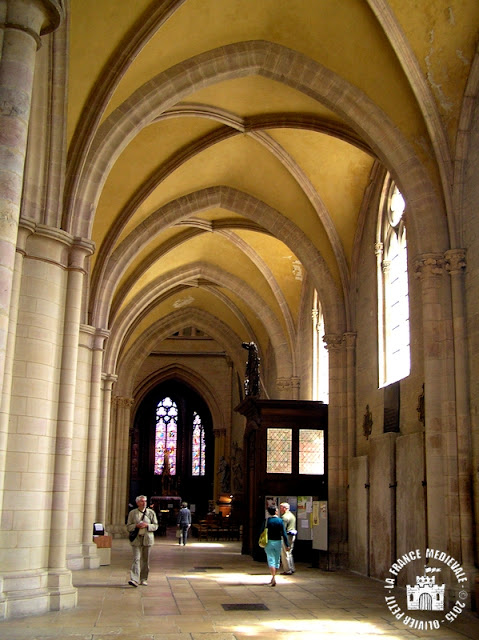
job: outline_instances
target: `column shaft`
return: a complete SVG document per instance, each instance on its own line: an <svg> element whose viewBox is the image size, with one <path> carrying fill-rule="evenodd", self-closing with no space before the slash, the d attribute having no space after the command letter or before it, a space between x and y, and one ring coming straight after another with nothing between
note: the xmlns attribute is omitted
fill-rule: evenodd
<svg viewBox="0 0 479 640"><path fill-rule="evenodd" d="M12 293L10 305L9 322L9 330L6 348L5 370L4 377L3 394L1 399L0 418L0 505L3 505L3 489L5 478L5 467L9 426L13 368L18 316L19 301L26 241L33 229L33 225L26 223L19 230L14 276L12 282Z"/></svg>
<svg viewBox="0 0 479 640"><path fill-rule="evenodd" d="M427 500L427 545L431 548L446 550L456 558L459 554L459 531L457 497L457 455L451 448L455 448L454 420L454 389L449 389L453 374L448 368L451 348L450 321L445 311L448 307L444 279L444 257L439 254L426 254L417 258L415 267L417 276L421 278L424 353L425 407L425 441Z"/></svg>
<svg viewBox="0 0 479 640"><path fill-rule="evenodd" d="M101 444L99 470L98 495L98 521L104 524L107 522L107 493L108 471L108 456L110 437L111 396L113 384L117 376L107 375L103 377L102 400Z"/></svg>
<svg viewBox="0 0 479 640"><path fill-rule="evenodd" d="M96 553L96 545L92 542L93 525L97 517L97 497L100 454L101 412L101 374L103 350L103 343L107 333L100 330L95 331L91 365L88 428L88 440L85 479L83 525L83 533L82 538L85 567L99 567L99 560Z"/></svg>
<svg viewBox="0 0 479 640"><path fill-rule="evenodd" d="M10 0L0 5L1 18L3 23L0 62L0 284L0 396L3 385L7 344L8 327L15 261L15 254L22 190L35 63L36 52L40 42L40 34L53 17L53 24L47 26L47 30L52 30L58 26L62 16L60 6L55 2L48 0L32 3Z"/></svg>
<svg viewBox="0 0 479 640"><path fill-rule="evenodd" d="M346 399L344 384L345 377L344 373L345 369L344 358L345 357L343 336L327 334L323 337L329 356L329 398L328 421L328 511L329 515L328 530L329 561L332 568L344 566L347 549L347 498L346 494L347 478L347 448Z"/></svg>
<svg viewBox="0 0 479 640"><path fill-rule="evenodd" d="M462 564L467 567L474 567L474 547L473 543L474 533L472 497L472 481L473 475L471 429L469 398L470 385L467 352L467 338L464 277L466 268L465 251L461 249L446 252L446 267L451 277L451 291L452 295L455 366L456 424L457 434L458 482L461 540L461 554Z"/></svg>
<svg viewBox="0 0 479 640"><path fill-rule="evenodd" d="M112 485L112 524L111 528L114 533L121 534L124 530L125 519L129 490L128 486L129 470L129 451L131 416L131 408L134 402L132 398L115 397L116 408L115 416L116 420L115 432L116 432L115 440L113 444L114 455Z"/></svg>
<svg viewBox="0 0 479 640"><path fill-rule="evenodd" d="M74 418L81 309L84 272L83 267L84 257L91 252L91 245L77 245L71 252L68 273L60 375L55 453L55 465L53 479L53 486L50 541L49 552L49 567L52 585L55 585L57 577L66 572L66 556L68 528L68 515L70 488Z"/></svg>

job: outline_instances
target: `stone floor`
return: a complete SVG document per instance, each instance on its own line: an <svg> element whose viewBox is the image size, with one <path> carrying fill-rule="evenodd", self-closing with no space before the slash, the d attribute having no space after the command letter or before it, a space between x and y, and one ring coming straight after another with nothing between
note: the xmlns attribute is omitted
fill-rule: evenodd
<svg viewBox="0 0 479 640"><path fill-rule="evenodd" d="M347 572L324 572L299 562L294 576L279 576L275 589L268 586L269 575L266 565L241 554L239 542L192 542L185 547L178 545L171 532L171 537L157 538L151 557L151 569L148 585L135 588L127 585L131 553L128 540L114 540L110 564L96 569L73 572L73 580L79 595L77 609L0 622L0 640L11 640L236 640L256 639L281 640L310 640L320 638L335 640L394 640L413 638L434 638L441 640L469 638L479 640L479 615L463 611L454 622L426 631L414 630L395 619L385 604L383 583ZM415 618L425 620L425 612L418 612Z"/></svg>

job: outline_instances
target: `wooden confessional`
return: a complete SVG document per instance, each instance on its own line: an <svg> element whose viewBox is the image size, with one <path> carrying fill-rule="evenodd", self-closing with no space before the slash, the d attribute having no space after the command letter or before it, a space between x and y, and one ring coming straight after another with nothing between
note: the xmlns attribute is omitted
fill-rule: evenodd
<svg viewBox="0 0 479 640"><path fill-rule="evenodd" d="M293 400L265 400L248 396L235 410L246 417L246 425L243 450L245 475L244 498L244 520L242 553L251 555L256 559L264 561L264 551L258 545L258 539L265 517L265 509L268 503L286 501L296 505L298 535L295 545L295 557L299 560L309 561L312 555L312 530L309 526L312 520L311 506L314 501L327 501L327 438L328 406L320 402Z"/></svg>

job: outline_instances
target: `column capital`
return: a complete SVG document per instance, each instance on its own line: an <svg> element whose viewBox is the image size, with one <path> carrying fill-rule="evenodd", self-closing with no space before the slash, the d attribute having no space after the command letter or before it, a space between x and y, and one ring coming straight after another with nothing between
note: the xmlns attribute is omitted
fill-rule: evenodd
<svg viewBox="0 0 479 640"><path fill-rule="evenodd" d="M466 260L466 249L452 249L445 252L446 269L451 275L456 274L464 273L467 265Z"/></svg>
<svg viewBox="0 0 479 640"><path fill-rule="evenodd" d="M106 386L107 384L112 385L117 381L118 377L117 375L109 373L102 373L102 379L105 383Z"/></svg>
<svg viewBox="0 0 479 640"><path fill-rule="evenodd" d="M421 279L434 276L442 276L444 272L445 260L443 255L438 253L436 254L431 253L429 254L423 254L415 258L414 263L414 268L415 276Z"/></svg>
<svg viewBox="0 0 479 640"><path fill-rule="evenodd" d="M65 18L65 9L63 0L41 0L45 10L46 18L45 22L40 31L40 35L45 35L54 31L58 28Z"/></svg>
<svg viewBox="0 0 479 640"><path fill-rule="evenodd" d="M285 377L281 377L276 379L276 384L279 390L289 390L291 387L291 378Z"/></svg>
<svg viewBox="0 0 479 640"><path fill-rule="evenodd" d="M325 348L329 351L336 350L340 350L343 346L343 334L325 334L323 337L323 341L325 344Z"/></svg>
<svg viewBox="0 0 479 640"><path fill-rule="evenodd" d="M93 346L94 350L103 350L104 345L104 341L110 336L110 331L106 329L100 328L96 328L94 335L94 342Z"/></svg>
<svg viewBox="0 0 479 640"><path fill-rule="evenodd" d="M19 222L18 230L16 251L24 255L26 254L26 243L28 238L31 234L35 232L36 224L32 221L26 220L21 218Z"/></svg>
<svg viewBox="0 0 479 640"><path fill-rule="evenodd" d="M65 19L65 10L63 0L40 0L28 2L17 0L8 0L7 4L7 8L4 20L0 25L1 28L13 30L22 31L30 35L37 44L37 50L41 45L41 36L54 32Z"/></svg>
<svg viewBox="0 0 479 640"><path fill-rule="evenodd" d="M85 258L93 254L95 246L94 243L89 240L81 238L74 238L74 240L69 253L68 260L68 270L77 270L85 273L84 262Z"/></svg>
<svg viewBox="0 0 479 640"><path fill-rule="evenodd" d="M114 396L112 400L112 401L116 406L125 408L129 408L134 405L134 399L129 397L115 396Z"/></svg>
<svg viewBox="0 0 479 640"><path fill-rule="evenodd" d="M357 333L353 332L345 332L343 337L345 346L347 350L351 350L355 349L356 345L356 343Z"/></svg>

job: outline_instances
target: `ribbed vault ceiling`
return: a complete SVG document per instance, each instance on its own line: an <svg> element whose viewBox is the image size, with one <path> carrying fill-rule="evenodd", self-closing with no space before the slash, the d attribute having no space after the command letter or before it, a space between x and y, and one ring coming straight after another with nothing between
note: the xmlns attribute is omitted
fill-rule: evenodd
<svg viewBox="0 0 479 640"><path fill-rule="evenodd" d="M215 318L215 338L227 352L235 340L256 340L262 353L271 348L286 364L284 374L294 375L296 335L304 285L309 281L320 291L327 322L337 330L351 329L349 294L361 222L374 169L381 163L402 184L400 166L413 157L446 215L448 207L449 152L455 141L462 97L474 52L479 9L476 0L449 1L423 0L420 12L414 0L164 0L71 0L71 44L68 122L69 144L65 228L81 236L90 234L96 245L90 272L89 322L112 331L108 356L112 367L141 344L154 351L169 333ZM387 144L403 150L388 165ZM445 122L441 135L431 133L433 123Z"/></svg>

